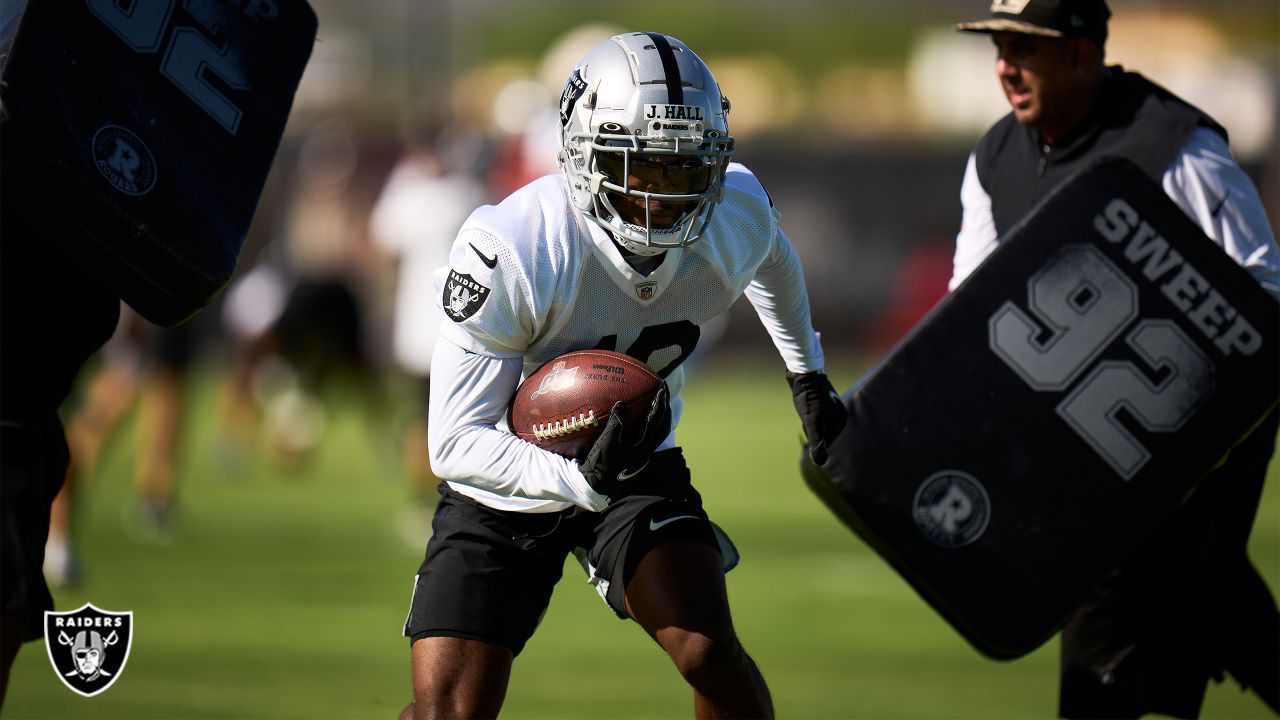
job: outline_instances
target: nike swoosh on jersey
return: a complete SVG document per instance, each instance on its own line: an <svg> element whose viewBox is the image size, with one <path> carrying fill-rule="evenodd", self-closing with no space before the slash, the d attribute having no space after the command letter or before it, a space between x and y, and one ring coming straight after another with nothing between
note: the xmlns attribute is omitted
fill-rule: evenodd
<svg viewBox="0 0 1280 720"><path fill-rule="evenodd" d="M492 257L488 257L481 252L474 244L468 243L469 247L476 253L484 264L491 269L496 267L497 261L496 255Z"/></svg>
<svg viewBox="0 0 1280 720"><path fill-rule="evenodd" d="M656 522L652 519L650 519L649 526L650 531L655 531L673 522L684 519L698 519L698 516L688 515L684 515L680 516L674 516L658 522Z"/></svg>

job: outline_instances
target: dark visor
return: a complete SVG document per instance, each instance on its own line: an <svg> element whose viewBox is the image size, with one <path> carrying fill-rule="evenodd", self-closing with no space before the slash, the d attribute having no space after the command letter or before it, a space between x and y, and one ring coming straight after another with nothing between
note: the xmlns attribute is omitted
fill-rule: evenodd
<svg viewBox="0 0 1280 720"><path fill-rule="evenodd" d="M624 166L624 153L596 152L597 167L610 182L622 187L666 194L702 194L710 188L716 166L716 161L705 157L669 155L663 156L630 154L629 175L636 181L628 183Z"/></svg>

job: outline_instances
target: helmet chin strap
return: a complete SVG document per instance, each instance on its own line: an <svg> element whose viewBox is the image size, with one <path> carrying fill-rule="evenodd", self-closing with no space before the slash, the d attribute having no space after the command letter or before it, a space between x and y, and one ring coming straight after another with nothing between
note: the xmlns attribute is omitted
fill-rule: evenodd
<svg viewBox="0 0 1280 720"><path fill-rule="evenodd" d="M666 254L667 248L639 246L643 251L637 251L628 245L635 245L635 244L619 237L610 230L609 235L613 242L620 250L625 258L647 258L660 256Z"/></svg>

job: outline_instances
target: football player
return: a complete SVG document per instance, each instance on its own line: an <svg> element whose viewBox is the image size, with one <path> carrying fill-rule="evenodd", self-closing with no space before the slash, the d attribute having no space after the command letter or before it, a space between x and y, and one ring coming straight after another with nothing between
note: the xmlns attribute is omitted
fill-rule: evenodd
<svg viewBox="0 0 1280 720"><path fill-rule="evenodd" d="M614 36L594 47L571 73L560 98L562 172L536 179L497 205L476 209L458 234L447 265L435 274L443 328L433 356L428 439L433 470L445 481L403 632L411 641L415 700L404 716L493 717L502 706L511 666L546 609L567 554L575 551L600 595L619 618L634 620L665 650L692 688L697 716L771 717L773 708L766 683L734 633L723 576L737 559L732 546L705 513L674 434L681 417L682 363L697 346L701 327L746 294L781 355L811 451L818 463L845 421L845 409L824 374L824 355L813 327L801 264L779 223L780 213L750 169L730 161L735 147L727 122L730 106L705 63L684 44L663 34L636 32ZM622 351L646 363L667 381L642 426L624 426L616 406L595 446L583 458L568 460L516 438L504 420L505 411L521 379L559 354L590 347Z"/></svg>

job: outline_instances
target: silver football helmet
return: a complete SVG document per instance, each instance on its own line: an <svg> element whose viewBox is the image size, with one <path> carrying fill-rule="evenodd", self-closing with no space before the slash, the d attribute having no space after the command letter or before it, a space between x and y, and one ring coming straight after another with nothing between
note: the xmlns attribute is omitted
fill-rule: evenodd
<svg viewBox="0 0 1280 720"><path fill-rule="evenodd" d="M569 77L560 100L562 150L559 159L567 179L572 202L587 218L609 231L625 249L648 257L695 242L706 228L716 204L723 198L724 180L734 143L726 125L729 107L707 65L682 42L662 34L637 32L614 36L593 48Z"/></svg>

